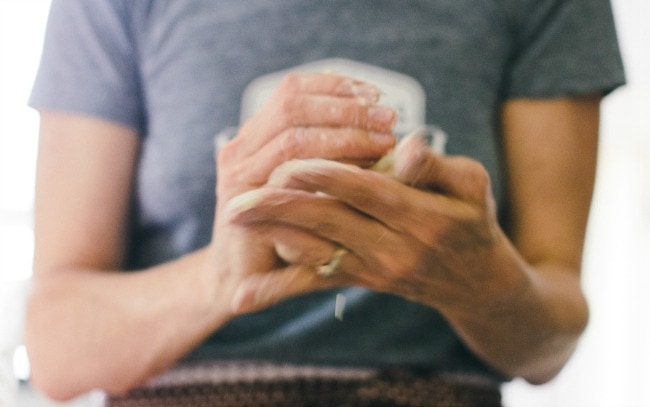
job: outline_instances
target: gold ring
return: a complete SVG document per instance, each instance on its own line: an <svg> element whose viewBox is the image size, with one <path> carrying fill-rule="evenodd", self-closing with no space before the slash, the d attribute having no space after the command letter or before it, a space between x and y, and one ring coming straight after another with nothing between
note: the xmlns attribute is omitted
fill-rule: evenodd
<svg viewBox="0 0 650 407"><path fill-rule="evenodd" d="M346 248L338 248L334 253L328 263L324 265L318 266L316 271L318 275L320 275L324 277L328 277L333 275L337 273L338 269L343 258L348 252Z"/></svg>

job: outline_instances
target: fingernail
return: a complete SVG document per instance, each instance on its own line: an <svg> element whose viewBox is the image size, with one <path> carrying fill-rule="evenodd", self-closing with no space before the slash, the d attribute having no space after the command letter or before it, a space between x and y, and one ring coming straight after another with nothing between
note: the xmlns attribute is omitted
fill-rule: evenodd
<svg viewBox="0 0 650 407"><path fill-rule="evenodd" d="M263 195L260 191L252 190L253 191L246 192L235 197L230 199L226 204L227 211L235 213L244 212L256 206L262 199Z"/></svg>
<svg viewBox="0 0 650 407"><path fill-rule="evenodd" d="M373 106L368 109L368 116L370 120L385 124L393 125L396 117L395 111L389 108L380 106Z"/></svg>

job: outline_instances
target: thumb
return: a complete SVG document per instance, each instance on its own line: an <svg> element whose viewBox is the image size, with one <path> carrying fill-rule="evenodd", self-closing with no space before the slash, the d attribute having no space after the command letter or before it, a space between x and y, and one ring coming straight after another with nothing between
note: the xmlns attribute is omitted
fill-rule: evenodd
<svg viewBox="0 0 650 407"><path fill-rule="evenodd" d="M401 182L408 185L416 187L429 187L435 181L434 178L438 173L440 164L439 161L440 155L430 148L430 144L427 136L428 134L425 128L420 128L410 133L401 140L393 153L393 165L392 172L394 177Z"/></svg>
<svg viewBox="0 0 650 407"><path fill-rule="evenodd" d="M395 178L404 184L419 188L427 189L462 199L483 202L490 189L490 177L484 166L476 160L463 156L444 156L435 151L428 143L426 135L414 132L403 140L395 151L393 174Z"/></svg>
<svg viewBox="0 0 650 407"><path fill-rule="evenodd" d="M215 173L217 176L217 184L216 186L217 198L224 202L238 194L236 193L226 194L225 191L229 189L228 181L230 177L227 171L230 167L229 163L236 162L239 158L238 145L232 141L237 135L238 127L227 127L215 135L213 141L214 157Z"/></svg>

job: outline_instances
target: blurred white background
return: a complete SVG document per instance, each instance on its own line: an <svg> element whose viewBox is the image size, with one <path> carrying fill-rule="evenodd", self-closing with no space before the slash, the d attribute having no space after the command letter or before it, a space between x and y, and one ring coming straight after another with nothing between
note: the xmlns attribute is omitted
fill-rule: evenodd
<svg viewBox="0 0 650 407"><path fill-rule="evenodd" d="M612 406L633 407L650 406L650 179L650 25L650 0L612 0L628 77L628 85L607 97L603 106L601 159L596 192L587 245L584 285L591 302L592 314L590 326L575 356L559 377L547 385L534 387L518 381L506 386L504 404L508 407L571 407L575 406L608 407ZM37 114L25 106L38 62L49 0L0 0L0 407L64 405L51 403L25 385L17 386L16 377L27 377L28 369L21 340L24 293L30 275L33 240L31 212L32 208L37 136ZM98 404L97 397L89 396L75 400L72 405L82 407Z"/></svg>

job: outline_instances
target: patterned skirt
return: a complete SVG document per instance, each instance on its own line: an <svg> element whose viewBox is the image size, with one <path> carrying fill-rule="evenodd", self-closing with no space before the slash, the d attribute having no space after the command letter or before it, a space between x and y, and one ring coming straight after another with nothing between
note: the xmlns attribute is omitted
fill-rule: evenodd
<svg viewBox="0 0 650 407"><path fill-rule="evenodd" d="M350 369L250 363L221 363L214 363L178 367L121 396L111 396L106 399L106 407L269 407L274 406L316 407L375 406L379 407L400 406L443 407L501 407L501 395L498 385L473 378L457 376L425 374L407 370Z"/></svg>

